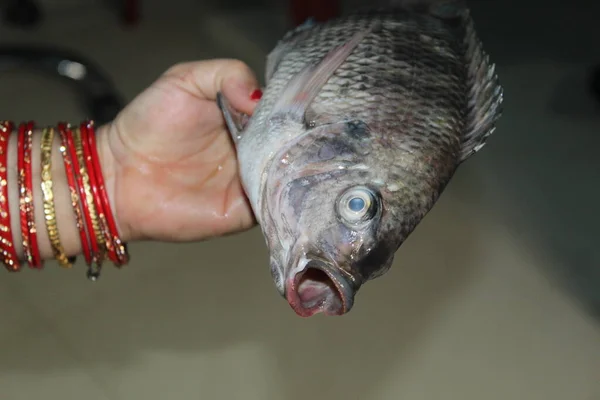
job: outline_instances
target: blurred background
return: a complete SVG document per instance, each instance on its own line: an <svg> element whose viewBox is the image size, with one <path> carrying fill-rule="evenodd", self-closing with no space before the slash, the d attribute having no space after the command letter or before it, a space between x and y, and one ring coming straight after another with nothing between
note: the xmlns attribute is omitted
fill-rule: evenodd
<svg viewBox="0 0 600 400"><path fill-rule="evenodd" d="M277 293L270 278L266 248L259 230L204 243L184 244L133 243L131 265L121 271L108 270L96 285L86 280L83 265L71 272L49 267L42 273L5 274L0 281L0 400L67 399L108 400L269 399L470 400L600 400L600 187L600 102L591 92L593 67L600 64L600 7L597 2L471 1L473 15L486 48L496 62L505 90L505 114L485 149L462 166L435 208L400 249L391 272L361 289L353 312L342 318L298 318ZM325 19L339 11L325 1L261 0L51 0L21 1L3 0L0 28L0 107L3 119L34 119L45 125L64 119L76 122L88 117L108 119L170 66L181 61L232 56L246 61L262 78L266 55L285 31L311 13ZM85 81L76 84L44 72L67 54L79 62L62 65L66 77L76 78L87 72ZM374 1L341 1L341 11Z"/></svg>

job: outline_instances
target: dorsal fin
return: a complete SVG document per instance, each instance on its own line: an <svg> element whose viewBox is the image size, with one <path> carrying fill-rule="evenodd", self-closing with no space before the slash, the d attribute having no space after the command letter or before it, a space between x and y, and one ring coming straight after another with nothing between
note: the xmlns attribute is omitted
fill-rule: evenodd
<svg viewBox="0 0 600 400"><path fill-rule="evenodd" d="M281 60L295 45L297 43L303 39L309 34L311 29L317 25L314 19L309 19L294 29L286 33L282 39L277 44L273 50L267 55L265 73L266 84L268 84L278 67Z"/></svg>
<svg viewBox="0 0 600 400"><path fill-rule="evenodd" d="M466 117L466 124L461 144L460 162L463 162L482 148L490 135L494 132L496 123L502 113L503 91L495 70L495 65L491 63L489 57L484 51L465 0L392 0L393 4L405 9L428 14L437 18L448 20L460 18L463 32L463 45L467 70L469 90L468 111Z"/></svg>
<svg viewBox="0 0 600 400"><path fill-rule="evenodd" d="M369 30L364 30L356 33L344 44L332 50L319 62L315 64L310 64L306 66L289 81L287 85L279 95L271 111L271 117L278 115L284 115L292 121L299 122L304 122L307 110L312 102L317 96L323 87L336 71L345 61L369 32Z"/></svg>
<svg viewBox="0 0 600 400"><path fill-rule="evenodd" d="M467 9L464 14L465 40L465 53L468 66L468 76L470 88L467 121L461 146L460 162L463 162L482 148L490 135L494 132L496 123L502 113L503 89L495 69L495 65L491 63L489 57L483 50L481 42L475 31L474 23Z"/></svg>

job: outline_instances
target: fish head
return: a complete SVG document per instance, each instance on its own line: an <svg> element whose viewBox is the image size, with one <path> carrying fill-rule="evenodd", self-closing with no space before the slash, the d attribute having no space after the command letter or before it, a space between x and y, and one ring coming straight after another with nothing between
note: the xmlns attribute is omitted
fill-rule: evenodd
<svg viewBox="0 0 600 400"><path fill-rule="evenodd" d="M388 172L384 162L373 152L375 148L365 125L354 121L350 123L331 124L307 133L280 154L269 174L264 206L264 231L271 254L271 270L277 287L297 314L306 317L319 313L330 315L346 314L353 307L355 295L364 282L382 275L388 270L404 235L404 225L397 215L402 204L388 189L385 183Z"/></svg>

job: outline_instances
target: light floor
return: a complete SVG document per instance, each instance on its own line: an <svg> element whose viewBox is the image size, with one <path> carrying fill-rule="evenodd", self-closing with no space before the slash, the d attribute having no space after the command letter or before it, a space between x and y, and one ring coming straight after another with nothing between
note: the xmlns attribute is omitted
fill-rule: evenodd
<svg viewBox="0 0 600 400"><path fill-rule="evenodd" d="M506 91L506 114L486 149L463 166L437 205L401 249L391 273L361 289L354 310L345 317L300 319L280 297L271 283L266 251L259 231L199 244L132 244L133 263L123 271L108 271L97 285L86 281L83 270L67 272L50 267L43 273L4 274L0 282L0 400L152 400L227 399L261 400L350 399L381 400L600 400L600 319L593 319L592 306L600 307L599 192L600 110L585 93L585 70L594 59L600 63L598 12L522 6L516 2L484 3L475 8L481 33L498 66ZM148 6L143 24L134 30L121 30L112 14L94 2L53 3L45 24L34 33L0 27L0 44L28 42L65 45L86 53L106 69L129 100L169 66L177 61L227 56L242 58L262 74L264 56L285 27L280 13L258 8L253 12L183 0L173 0ZM56 82L25 73L0 75L2 118L77 121L85 117L70 92Z"/></svg>

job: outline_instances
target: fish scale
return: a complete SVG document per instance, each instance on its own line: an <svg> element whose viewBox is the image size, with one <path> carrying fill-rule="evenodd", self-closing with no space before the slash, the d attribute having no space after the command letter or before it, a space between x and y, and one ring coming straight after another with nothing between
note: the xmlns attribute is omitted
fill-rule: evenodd
<svg viewBox="0 0 600 400"><path fill-rule="evenodd" d="M364 283L382 275L389 269L397 250L434 205L460 164L483 147L500 117L503 92L493 65L482 48L468 10L460 0L416 0L409 5L359 12L320 24L307 23L287 33L268 56L264 95L251 118L241 115L219 94L218 101L236 146L243 185L269 248L271 270L277 288L299 315L308 316L321 312L330 315L346 314L353 306L355 294Z"/></svg>

